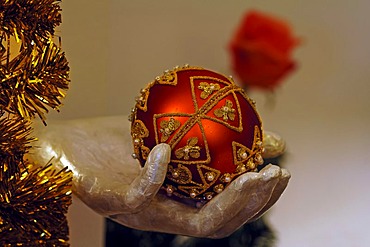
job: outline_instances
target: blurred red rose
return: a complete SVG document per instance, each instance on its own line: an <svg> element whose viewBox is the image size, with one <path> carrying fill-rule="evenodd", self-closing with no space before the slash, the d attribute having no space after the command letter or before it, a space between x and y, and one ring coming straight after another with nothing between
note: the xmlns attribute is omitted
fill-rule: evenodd
<svg viewBox="0 0 370 247"><path fill-rule="evenodd" d="M284 77L295 68L295 62L292 60L291 53L294 47L298 46L299 40L293 36L290 26L285 22L272 16L255 11L250 11L244 17L242 21L230 43L230 51L232 59L232 64L234 72L239 78L244 86L249 87L255 87L272 90L281 83L282 78Z"/></svg>

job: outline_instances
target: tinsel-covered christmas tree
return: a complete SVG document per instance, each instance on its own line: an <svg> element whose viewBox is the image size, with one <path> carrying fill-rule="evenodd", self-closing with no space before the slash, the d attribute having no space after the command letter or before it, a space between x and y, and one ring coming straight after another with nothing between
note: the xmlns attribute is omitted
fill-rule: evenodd
<svg viewBox="0 0 370 247"><path fill-rule="evenodd" d="M61 22L61 14L60 1L50 0L0 0L0 246L68 246L68 227L66 217L68 207L71 203L71 188L72 174L66 168L60 171L55 171L50 164L34 164L32 160L28 160L24 157L36 139L32 134L31 122L37 115L46 126L45 115L51 109L58 110L69 84L69 67L64 53L60 47L60 40L55 43L54 38L55 29Z"/></svg>

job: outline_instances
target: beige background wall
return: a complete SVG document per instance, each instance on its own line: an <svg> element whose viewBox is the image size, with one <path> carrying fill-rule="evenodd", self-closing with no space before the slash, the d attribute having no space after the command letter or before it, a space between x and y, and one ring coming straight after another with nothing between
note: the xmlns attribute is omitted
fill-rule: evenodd
<svg viewBox="0 0 370 247"><path fill-rule="evenodd" d="M366 246L370 241L368 231L370 200L368 189L370 185L370 169L369 160L370 134L369 130L370 82L370 37L369 22L370 1L365 0L305 1L300 0L264 1L189 0L185 1L174 0L158 1L141 0L135 1L121 0L99 1L63 1L63 23L59 33L62 37L63 47L70 61L72 85L60 114L50 114L49 119L68 119L123 114L128 113L140 88L165 69L184 64L199 65L225 73L230 74L227 44L243 13L254 8L280 16L290 21L296 32L304 41L295 54L300 68L286 80L284 84L276 93L276 103L273 109L266 106L266 97L261 93L255 92L251 95L257 101L266 129L277 131L287 140L289 151L286 165L292 174L292 180L286 192L271 212L269 218L273 227L278 231L278 246L290 247L303 246ZM103 220L75 198L69 214L72 246L103 246Z"/></svg>

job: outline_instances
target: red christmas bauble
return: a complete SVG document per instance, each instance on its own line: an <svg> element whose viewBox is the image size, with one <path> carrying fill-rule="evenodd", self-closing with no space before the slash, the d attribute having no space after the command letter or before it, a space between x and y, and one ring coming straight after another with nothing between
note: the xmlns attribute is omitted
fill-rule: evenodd
<svg viewBox="0 0 370 247"><path fill-rule="evenodd" d="M150 151L155 145L163 142L169 144L172 151L166 179L163 184L161 190L170 196L185 202L202 204L210 200L224 189L230 182L243 173L256 170L256 166L263 163L262 154L262 134L261 121L256 111L254 103L241 88L234 84L232 79L218 73L198 67L183 66L185 67L176 67L170 71L165 71L163 75L158 77L145 88L141 92L131 116L132 125L131 130L134 148L134 156L144 165Z"/></svg>

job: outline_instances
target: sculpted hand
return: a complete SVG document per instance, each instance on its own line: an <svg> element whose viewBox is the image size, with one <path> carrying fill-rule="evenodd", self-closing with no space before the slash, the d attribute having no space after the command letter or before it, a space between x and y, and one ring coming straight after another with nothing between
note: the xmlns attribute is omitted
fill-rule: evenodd
<svg viewBox="0 0 370 247"><path fill-rule="evenodd" d="M290 175L287 170L272 165L268 165L258 173L254 172L246 173L236 179L222 192L201 208L194 208L170 199L166 196L157 193L166 176L167 168L170 158L170 147L166 144L159 144L152 150L143 169L138 162L131 157L133 151L130 133L130 124L125 117L106 117L100 118L49 123L48 127L36 126L34 135L39 139L31 153L29 158L42 164L46 163L53 157L52 163L58 168L68 166L73 172L73 193L91 208L100 214L126 226L142 230L162 232L198 237L219 238L228 236L242 225L258 218L276 202L287 185ZM266 156L270 157L277 148L267 149Z"/></svg>

